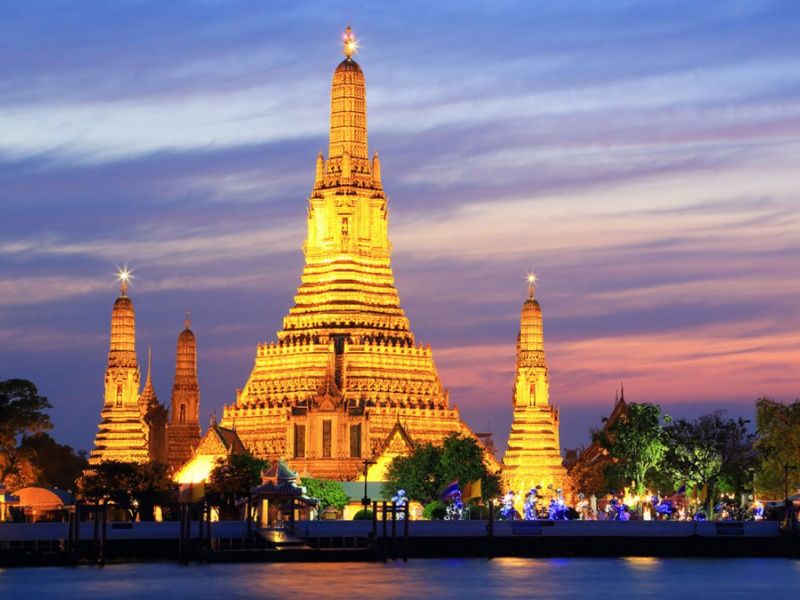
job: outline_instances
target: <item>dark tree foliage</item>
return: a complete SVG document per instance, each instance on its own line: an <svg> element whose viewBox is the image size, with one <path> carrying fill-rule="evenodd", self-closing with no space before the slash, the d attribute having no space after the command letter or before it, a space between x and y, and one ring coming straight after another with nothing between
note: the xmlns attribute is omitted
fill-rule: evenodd
<svg viewBox="0 0 800 600"><path fill-rule="evenodd" d="M618 482L626 484L632 483L638 494L644 493L651 470L660 466L666 450L660 406L648 403L630 403L627 412L621 415L607 431L598 433L598 439L612 459L612 463L605 470L610 483Z"/></svg>
<svg viewBox="0 0 800 600"><path fill-rule="evenodd" d="M306 487L307 495L320 501L319 510L322 511L331 506L338 510L342 510L349 502L349 498L340 482L311 478L301 478L301 484Z"/></svg>
<svg viewBox="0 0 800 600"><path fill-rule="evenodd" d="M138 465L135 463L110 460L102 462L91 469L79 481L79 494L82 500L92 503L107 504L113 504L123 509L129 510L133 517L133 491L136 486Z"/></svg>
<svg viewBox="0 0 800 600"><path fill-rule="evenodd" d="M153 461L142 464L118 461L105 461L91 468L79 481L79 495L83 501L105 505L111 504L128 512L131 519L136 519L137 515L144 521L153 520L155 505L165 506L174 502L177 489L169 477L167 465Z"/></svg>
<svg viewBox="0 0 800 600"><path fill-rule="evenodd" d="M48 487L55 487L71 491L76 489L76 482L88 466L88 462L83 451L76 453L71 446L59 444L48 433L38 433L23 439L20 448L26 452L38 472L36 485Z"/></svg>
<svg viewBox="0 0 800 600"><path fill-rule="evenodd" d="M30 381L19 379L0 380L0 483L6 482L11 487L21 487L33 483L36 473L31 460L31 451L21 445L24 438L50 429L52 425L49 417L44 411L52 406L49 401L38 393L36 386Z"/></svg>
<svg viewBox="0 0 800 600"><path fill-rule="evenodd" d="M177 486L171 479L168 466L159 462L151 461L137 466L136 475L132 495L138 506L138 514L141 521L154 521L154 506L166 506L174 503L177 495Z"/></svg>
<svg viewBox="0 0 800 600"><path fill-rule="evenodd" d="M665 428L665 439L667 443L667 452L663 468L671 474L676 484L685 483L706 492L705 498L707 514L713 514L713 507L721 484L726 481L733 485L741 485L742 479L741 474L748 472L754 466L753 437L747 430L747 421L743 419L723 419L723 413L719 411L714 413L701 416L691 421L680 419L674 421Z"/></svg>
<svg viewBox="0 0 800 600"><path fill-rule="evenodd" d="M790 404L784 404L764 397L756 400L756 439L757 465L755 473L755 485L759 494L772 499L783 499L785 492L784 486L788 483L790 495L794 492L800 479L800 399ZM788 474L788 482L784 477ZM783 467L787 467L786 473Z"/></svg>
<svg viewBox="0 0 800 600"><path fill-rule="evenodd" d="M409 456L395 458L389 466L383 488L384 495L394 495L398 489L404 489L408 497L426 504L438 499L441 489L453 480L458 480L462 487L468 483L480 479L482 484L482 498L486 499L497 496L500 491L500 481L497 475L489 472L484 460L483 450L479 443L472 437L452 433L446 437L441 447L426 443L416 447Z"/></svg>
<svg viewBox="0 0 800 600"><path fill-rule="evenodd" d="M219 504L223 515L228 518L233 518L237 516L236 501L249 495L250 489L261 483L261 472L269 467L269 463L248 453L234 454L218 460L216 465L210 474L207 489L207 496L211 501Z"/></svg>
<svg viewBox="0 0 800 600"><path fill-rule="evenodd" d="M385 496L391 497L400 489L404 489L409 498L426 503L438 498L438 494L443 485L441 462L441 448L430 444L423 444L416 447L409 456L394 457L387 470L383 491Z"/></svg>

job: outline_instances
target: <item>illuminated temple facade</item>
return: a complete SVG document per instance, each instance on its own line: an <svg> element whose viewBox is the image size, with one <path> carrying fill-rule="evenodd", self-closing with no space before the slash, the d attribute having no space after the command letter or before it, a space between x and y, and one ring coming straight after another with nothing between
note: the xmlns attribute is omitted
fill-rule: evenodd
<svg viewBox="0 0 800 600"><path fill-rule="evenodd" d="M303 247L305 264L293 303L274 342L258 345L252 372L232 405L225 406L220 426L234 430L246 447L256 455L272 460L287 458L293 468L303 474L339 480L353 479L359 474L363 461L409 450L413 445L427 442L438 443L451 431L475 436L460 419L458 409L449 405L448 395L439 378L430 347L417 344L399 300L391 269L387 198L382 185L379 157L368 154L365 75L353 58L354 44L349 29L345 36L345 59L336 67L332 83L328 156L317 156L314 185L308 199L307 237Z"/></svg>
<svg viewBox="0 0 800 600"><path fill-rule="evenodd" d="M542 311L539 302L535 299L534 277L529 277L529 296L523 304L517 345L515 382L513 393L513 420L507 448L503 462L503 478L508 488L523 497L528 490L537 486L554 489L565 488L567 477L560 452L559 433L559 413L549 402L549 375L544 351Z"/></svg>
<svg viewBox="0 0 800 600"><path fill-rule="evenodd" d="M135 348L136 342L135 312L133 302L128 295L128 274L124 271L121 275L121 291L113 306L110 331L110 345L105 376L105 390L101 419L89 459L90 466L95 466L104 461L117 461L143 463L151 460L167 464L176 469L190 457L200 441L199 412L199 389L197 380L195 336L189 327L188 313L183 332L178 336L175 381L173 388L171 419L168 409L158 401L151 379L151 357L148 349L148 368L144 388L140 391L140 372Z"/></svg>

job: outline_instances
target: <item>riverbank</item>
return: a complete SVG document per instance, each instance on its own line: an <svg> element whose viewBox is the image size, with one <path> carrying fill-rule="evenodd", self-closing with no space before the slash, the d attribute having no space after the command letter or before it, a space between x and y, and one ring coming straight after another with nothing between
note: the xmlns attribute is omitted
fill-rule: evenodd
<svg viewBox="0 0 800 600"><path fill-rule="evenodd" d="M195 520L181 538L180 523L108 523L104 531L90 522L81 523L79 529L70 529L67 523L0 524L0 566L59 565L158 560L214 562L353 562L416 558L491 557L610 557L631 556L654 557L790 557L798 555L798 541L773 522L686 522L542 521L494 522L492 527L485 521L412 521L408 522L330 521L297 522L282 530L258 530L240 521L212 523L210 529Z"/></svg>

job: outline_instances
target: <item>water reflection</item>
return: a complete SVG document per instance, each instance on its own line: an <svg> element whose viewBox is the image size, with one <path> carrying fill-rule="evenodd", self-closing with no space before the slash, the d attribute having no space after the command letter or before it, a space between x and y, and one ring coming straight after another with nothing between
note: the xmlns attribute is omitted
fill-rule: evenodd
<svg viewBox="0 0 800 600"><path fill-rule="evenodd" d="M191 565L184 567L171 563L109 565L105 567L8 569L0 573L0 597L81 598L116 599L174 597L199 599L308 597L314 599L390 599L415 600L419 598L453 599L484 598L576 598L615 597L621 594L649 598L669 598L679 587L702 597L751 598L759 595L769 599L792 597L791 591L800 588L800 562L778 559L660 559L632 557L621 559L539 559L501 558L490 561L477 559L417 560L382 564L354 563Z"/></svg>

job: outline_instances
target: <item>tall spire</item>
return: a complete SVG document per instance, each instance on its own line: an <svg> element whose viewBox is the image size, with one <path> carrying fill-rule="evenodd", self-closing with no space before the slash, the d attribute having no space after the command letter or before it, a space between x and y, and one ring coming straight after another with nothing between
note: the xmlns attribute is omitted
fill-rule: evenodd
<svg viewBox="0 0 800 600"><path fill-rule="evenodd" d="M349 25L343 37L345 58L338 66L333 75L331 94L330 132L329 149L329 170L341 168L338 163L346 154L351 158L353 168L357 171L363 170L368 173L368 163L366 101L366 88L364 75L359 65L351 58L357 47L357 43Z"/></svg>
<svg viewBox="0 0 800 600"><path fill-rule="evenodd" d="M197 374L196 353L196 338L191 328L190 311L186 310L183 329L178 336L176 348L176 360L175 375L172 392L168 441L169 448L168 463L177 469L189 459L200 438L199 408L200 396Z"/></svg>
<svg viewBox="0 0 800 600"><path fill-rule="evenodd" d="M518 360L520 360L523 353L528 353L532 352L543 353L543 327L541 309L539 304L535 297L535 288L536 276L532 274L527 275L528 287L528 297L523 304L521 313L520 328L520 332L518 346Z"/></svg>
<svg viewBox="0 0 800 600"><path fill-rule="evenodd" d="M148 345L148 354L147 371L145 384L139 399L140 406L143 412L147 412L150 406L157 403L157 397L154 390L151 378L151 347Z"/></svg>
<svg viewBox="0 0 800 600"><path fill-rule="evenodd" d="M144 462L148 460L147 427L143 420L146 408L140 402L140 375L135 347L135 315L133 302L127 295L128 282L130 275L127 268L120 271L117 278L120 282L120 296L115 300L111 316L109 350L105 378L104 404L101 414L101 420L89 462L93 466L105 460L119 460L129 462Z"/></svg>

